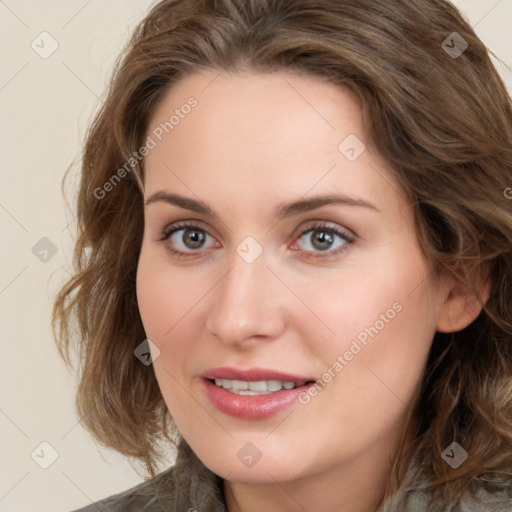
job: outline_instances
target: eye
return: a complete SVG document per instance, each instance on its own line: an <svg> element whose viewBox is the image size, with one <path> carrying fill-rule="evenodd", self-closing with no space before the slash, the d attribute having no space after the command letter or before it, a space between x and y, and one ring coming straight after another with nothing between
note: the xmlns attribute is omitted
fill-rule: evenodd
<svg viewBox="0 0 512 512"><path fill-rule="evenodd" d="M310 253L305 257L320 258L333 257L343 251L355 241L355 237L344 231L323 223L318 223L301 232L298 241L302 241L306 248L303 252ZM296 251L296 243L290 248ZM338 243L335 242L338 238Z"/></svg>
<svg viewBox="0 0 512 512"><path fill-rule="evenodd" d="M171 241L167 248L171 253L176 254L180 257L183 256L187 257L197 252L202 249L209 248L204 244L208 237L214 238L198 225L187 223L181 223L179 224L175 224L170 228L163 232L157 241L163 242L166 241Z"/></svg>
<svg viewBox="0 0 512 512"><path fill-rule="evenodd" d="M305 245L307 249L300 251L307 253L307 258L323 258L332 257L347 249L347 247L355 241L355 237L347 232L328 225L324 223L317 223L302 231L294 245L290 247L293 250L297 250L297 241L303 241L300 243ZM201 250L217 246L220 246L215 242L208 247L206 243L208 238L214 239L208 234L206 230L195 224L189 223L179 223L173 225L164 231L156 241L161 242L169 241L167 248L169 252L180 257L190 257L198 254ZM336 245L336 238L339 240Z"/></svg>

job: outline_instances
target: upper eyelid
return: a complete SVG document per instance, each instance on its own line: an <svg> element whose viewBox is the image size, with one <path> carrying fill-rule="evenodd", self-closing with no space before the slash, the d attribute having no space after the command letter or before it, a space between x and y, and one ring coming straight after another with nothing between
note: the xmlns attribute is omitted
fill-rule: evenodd
<svg viewBox="0 0 512 512"><path fill-rule="evenodd" d="M357 235L354 231L343 226L338 226L336 222L317 219L313 219L300 224L306 224L301 227L296 229L300 235L304 234L304 232L316 227L321 228L328 229L332 228L338 231L345 232L353 237L357 237ZM196 227L212 236L213 236L210 232L210 228L204 227L201 220L192 219L176 220L162 229L162 233L166 233L189 227ZM318 227L314 225L318 223Z"/></svg>
<svg viewBox="0 0 512 512"><path fill-rule="evenodd" d="M173 233L180 230L184 229L199 228L199 230L203 231L213 238L218 238L211 233L209 228L203 227L201 221L195 220L183 220L181 221L177 221L172 223L165 227L162 231L163 234Z"/></svg>

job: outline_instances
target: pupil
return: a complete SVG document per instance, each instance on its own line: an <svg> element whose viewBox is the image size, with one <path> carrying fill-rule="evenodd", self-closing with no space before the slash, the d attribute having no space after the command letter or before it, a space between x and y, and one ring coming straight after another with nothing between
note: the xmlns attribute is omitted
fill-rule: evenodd
<svg viewBox="0 0 512 512"><path fill-rule="evenodd" d="M192 248L197 248L201 246L204 240L204 233L198 232L200 231L187 230L185 235L186 239L185 243L186 241L190 242L192 246Z"/></svg>
<svg viewBox="0 0 512 512"><path fill-rule="evenodd" d="M316 235L314 236L313 243L318 249L323 250L328 249L329 247L333 242L333 238L332 234L325 231L317 230L319 231L315 231ZM316 241L317 242L319 242L320 246L317 246Z"/></svg>

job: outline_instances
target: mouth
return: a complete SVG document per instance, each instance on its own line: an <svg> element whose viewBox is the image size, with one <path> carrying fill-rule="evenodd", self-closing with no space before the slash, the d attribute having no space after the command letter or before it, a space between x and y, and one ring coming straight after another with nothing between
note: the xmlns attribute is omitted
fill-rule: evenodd
<svg viewBox="0 0 512 512"><path fill-rule="evenodd" d="M315 383L316 379L304 376L293 375L271 370L253 368L249 370L243 370L225 367L210 370L201 375L206 395L215 407L222 413L244 419L262 419L277 414L298 401L299 396Z"/></svg>
<svg viewBox="0 0 512 512"><path fill-rule="evenodd" d="M314 381L301 381L297 382L273 380L250 381L223 379L216 378L218 379L209 379L211 383L233 394L247 396L256 396L269 394L281 391L282 390L290 390L314 383Z"/></svg>

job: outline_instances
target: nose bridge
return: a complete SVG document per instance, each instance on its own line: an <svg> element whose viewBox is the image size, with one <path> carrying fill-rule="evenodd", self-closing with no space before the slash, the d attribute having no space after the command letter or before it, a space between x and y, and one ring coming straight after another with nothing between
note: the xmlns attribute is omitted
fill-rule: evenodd
<svg viewBox="0 0 512 512"><path fill-rule="evenodd" d="M213 299L213 304L208 314L207 323L207 329L226 343L239 343L254 337L273 337L278 335L283 326L282 312L278 304L279 298L274 275L267 267L267 259L262 248L258 249L251 240L240 244L229 258L228 271L217 287Z"/></svg>

